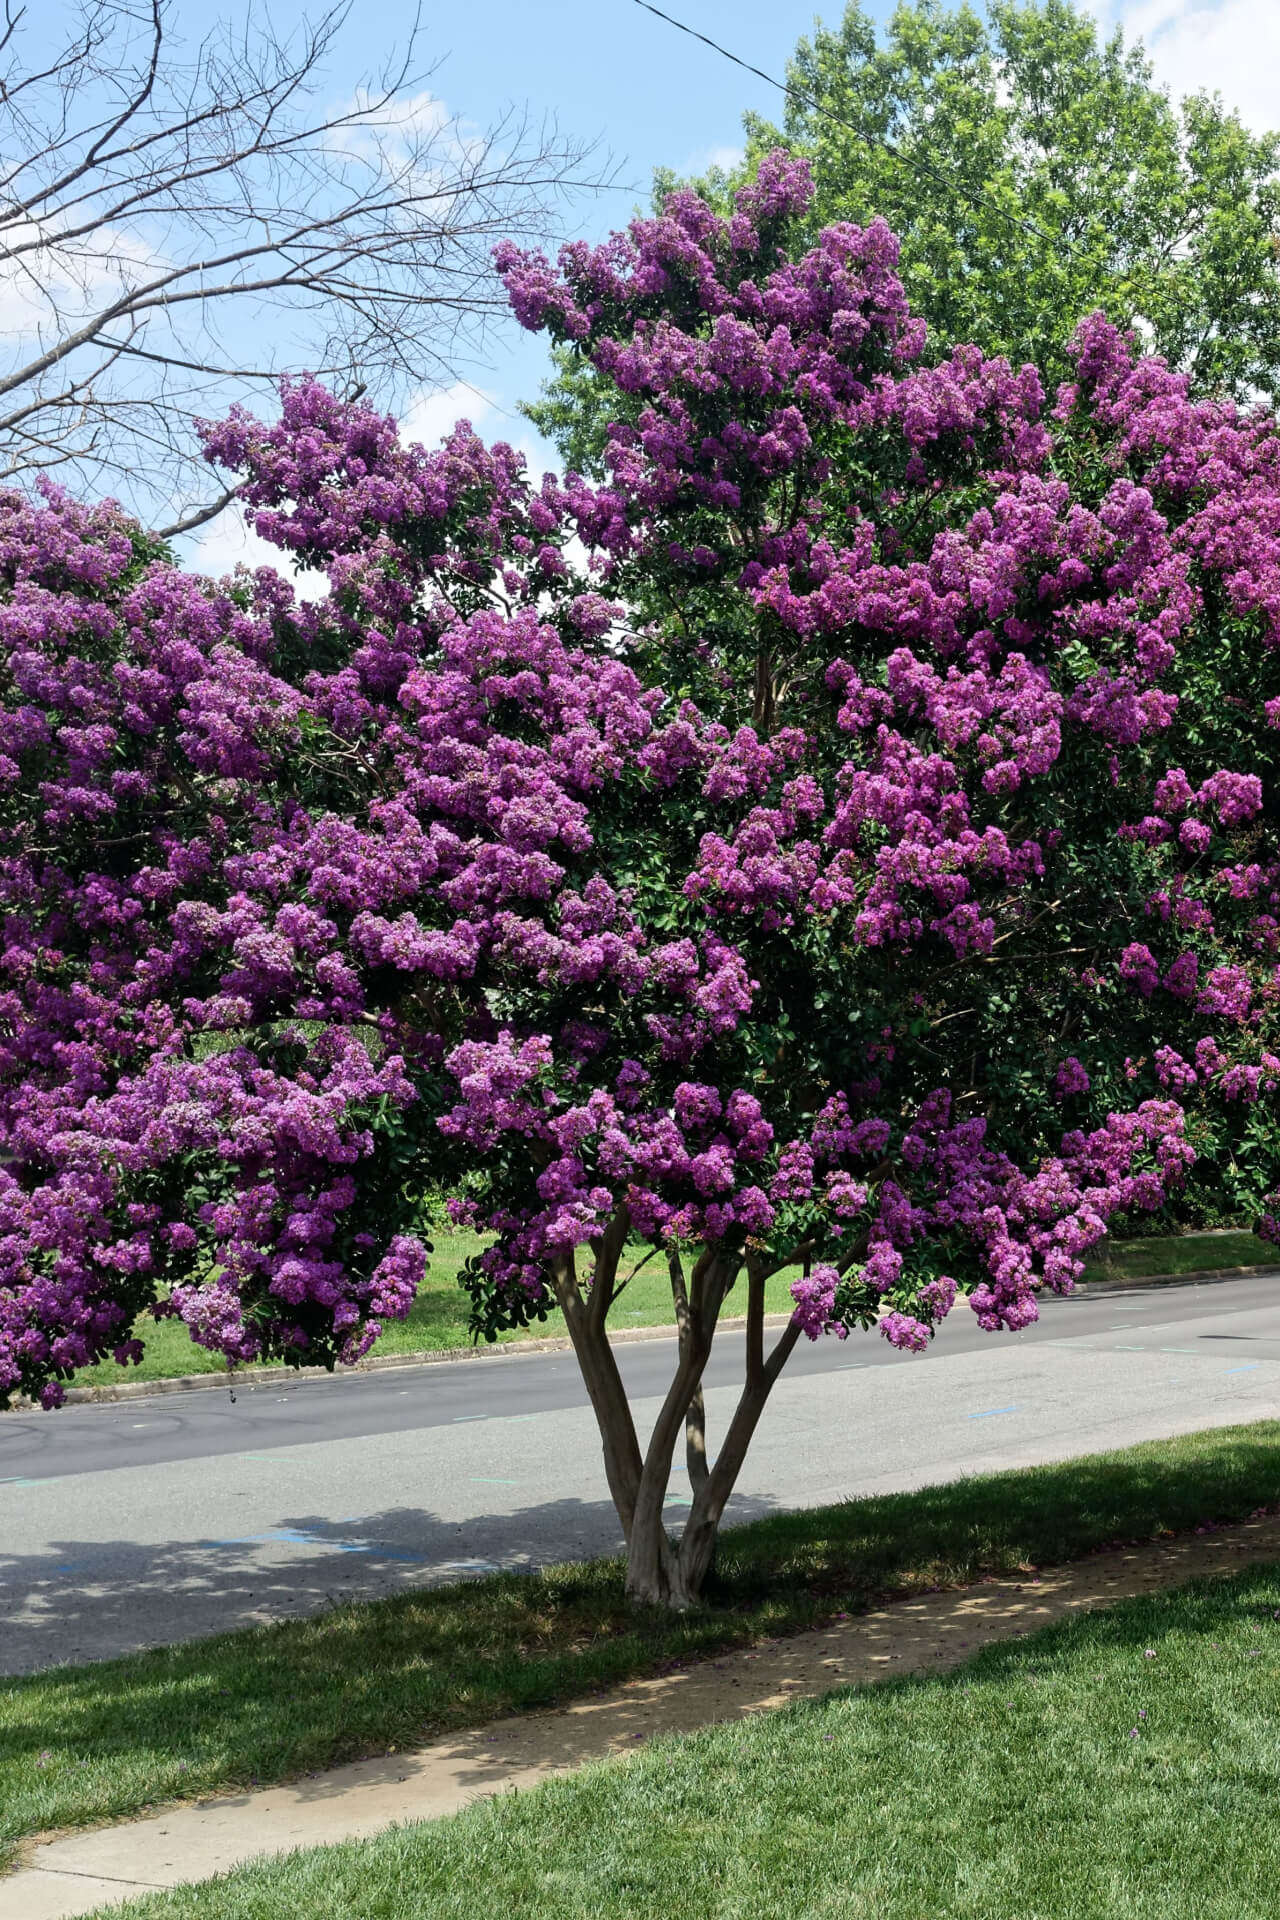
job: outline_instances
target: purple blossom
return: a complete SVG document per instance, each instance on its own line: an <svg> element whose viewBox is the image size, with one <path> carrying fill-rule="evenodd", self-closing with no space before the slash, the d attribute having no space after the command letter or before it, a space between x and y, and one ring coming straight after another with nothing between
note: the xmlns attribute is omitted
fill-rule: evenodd
<svg viewBox="0 0 1280 1920"><path fill-rule="evenodd" d="M792 1320L811 1341L828 1329L839 1284L839 1274L834 1266L820 1264L804 1277L792 1283L790 1291L795 1304Z"/></svg>
<svg viewBox="0 0 1280 1920"><path fill-rule="evenodd" d="M497 261L517 318L573 348L615 392L600 479L526 474L518 455L459 426L438 449L403 444L393 421L310 380L284 383L274 423L239 410L204 434L264 538L328 575L328 598L304 605L270 568L219 584L177 569L114 506L81 507L56 489L0 495L0 1401L22 1391L55 1405L68 1377L110 1353L136 1359L147 1312L173 1317L224 1357L351 1362L409 1306L425 1272L428 1190L487 1242L465 1279L480 1332L526 1324L570 1271L588 1280L610 1235L757 1272L812 1261L792 1297L806 1335L871 1323L914 1352L963 1291L988 1330L1028 1325L1043 1291L1069 1292L1109 1221L1164 1206L1197 1155L1224 1156L1279 1083L1280 864L1268 743L1280 709L1280 439L1271 420L1205 401L1094 315L1076 335L1077 374L1048 412L1039 375L946 343L926 364L883 221L799 237L813 187L803 162L770 154L725 213L684 190L601 246L571 242L556 263L504 246ZM1178 662L1232 647L1238 687L1216 716L1212 758L1180 706ZM1013 1082L988 1055L1007 1027L1032 1065Z"/></svg>
<svg viewBox="0 0 1280 1920"><path fill-rule="evenodd" d="M929 1345L930 1331L928 1326L913 1317L894 1311L882 1316L879 1323L880 1331L890 1344L902 1351L917 1353L925 1351Z"/></svg>

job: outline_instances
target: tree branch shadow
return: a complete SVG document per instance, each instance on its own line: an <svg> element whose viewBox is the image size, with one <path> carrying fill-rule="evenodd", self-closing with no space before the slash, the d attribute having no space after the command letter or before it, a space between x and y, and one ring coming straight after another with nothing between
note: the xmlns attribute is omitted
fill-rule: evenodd
<svg viewBox="0 0 1280 1920"><path fill-rule="evenodd" d="M612 1502L561 1499L457 1522L409 1505L348 1520L288 1511L242 1535L152 1543L58 1539L36 1553L0 1552L0 1673L16 1675L64 1663L104 1660L244 1628L312 1616L338 1606L505 1572L528 1573L543 1567L616 1554L623 1544ZM776 1511L771 1501L740 1496L731 1503L728 1519L741 1522ZM676 1495L670 1506L671 1526L678 1527L685 1511Z"/></svg>

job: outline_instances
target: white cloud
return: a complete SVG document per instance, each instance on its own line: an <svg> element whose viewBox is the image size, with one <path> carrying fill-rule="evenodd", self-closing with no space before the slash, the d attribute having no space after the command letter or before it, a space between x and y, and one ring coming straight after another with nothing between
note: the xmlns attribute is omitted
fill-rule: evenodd
<svg viewBox="0 0 1280 1920"><path fill-rule="evenodd" d="M436 449L460 420L466 419L481 438L490 443L503 440L519 453L535 487L545 470L558 470L559 462L554 450L533 431L532 426L489 392L458 380L445 389L413 395L400 420L402 439Z"/></svg>
<svg viewBox="0 0 1280 1920"><path fill-rule="evenodd" d="M674 170L682 177L702 175L712 168L718 168L725 172L731 172L742 165L745 159L745 148L737 143L695 147L687 155L683 164Z"/></svg>
<svg viewBox="0 0 1280 1920"><path fill-rule="evenodd" d="M311 568L294 573L292 561L287 552L266 542L247 524L243 509L237 500L195 537L188 553L187 564L193 571L220 578L241 564L253 569L268 565L291 581L300 600L322 599L328 591L327 575Z"/></svg>
<svg viewBox="0 0 1280 1920"><path fill-rule="evenodd" d="M0 252L0 338L18 344L61 337L146 280L165 270L171 262L139 235L106 225L71 242L50 224L22 221L6 227Z"/></svg>
<svg viewBox="0 0 1280 1920"><path fill-rule="evenodd" d="M368 89L359 89L347 110L356 116L356 130L351 137L359 139L359 129L367 129L373 133L393 133L406 140L428 138L455 124L455 119L444 100L425 89L411 96L376 102Z"/></svg>
<svg viewBox="0 0 1280 1920"><path fill-rule="evenodd" d="M1275 77L1280 70L1280 0L1094 0L1094 10L1105 28L1122 27L1127 43L1141 37L1152 59L1158 81L1168 86L1175 100L1198 91L1217 92L1256 132L1280 128L1280 90Z"/></svg>
<svg viewBox="0 0 1280 1920"><path fill-rule="evenodd" d="M425 90L411 96L381 100L362 87L336 110L340 122L325 137L331 154L395 181L397 190L414 197L420 214L429 205L432 218L445 221L457 193L468 191L470 171L483 165L490 148L489 137L452 112L445 101Z"/></svg>
<svg viewBox="0 0 1280 1920"><path fill-rule="evenodd" d="M476 431L486 437L503 437L492 423L500 411L499 404L492 394L459 380L447 388L431 392L419 392L413 396L401 417L400 423L403 440L435 449L450 433L460 419L467 419Z"/></svg>

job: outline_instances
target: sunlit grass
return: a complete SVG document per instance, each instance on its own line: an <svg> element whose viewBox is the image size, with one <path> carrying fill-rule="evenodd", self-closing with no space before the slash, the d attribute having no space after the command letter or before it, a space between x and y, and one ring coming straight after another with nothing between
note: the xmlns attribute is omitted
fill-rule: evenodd
<svg viewBox="0 0 1280 1920"><path fill-rule="evenodd" d="M726 1531L705 1608L680 1618L627 1607L618 1561L598 1561L347 1605L322 1615L0 1683L0 1856L26 1833L126 1816L153 1802L284 1777L366 1754L417 1745L440 1731L565 1699L662 1666L812 1625L881 1600L1072 1558L1102 1546L1245 1516L1280 1499L1280 1422L1264 1422L1186 1436L1077 1460L773 1517Z"/></svg>
<svg viewBox="0 0 1280 1920"><path fill-rule="evenodd" d="M666 1920L677 1913L715 1920L1256 1920L1274 1920L1280 1866L1280 1573L1270 1568L1120 1605L984 1652L956 1673L848 1690L688 1737L654 1740L646 1750L440 1820L401 1827L367 1841L301 1852L128 1905L132 1920L478 1920L497 1910L529 1920Z"/></svg>

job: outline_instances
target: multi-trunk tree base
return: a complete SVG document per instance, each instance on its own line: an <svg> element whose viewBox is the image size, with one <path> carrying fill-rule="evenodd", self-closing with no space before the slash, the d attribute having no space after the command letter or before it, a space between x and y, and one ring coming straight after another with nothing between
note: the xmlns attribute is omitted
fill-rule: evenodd
<svg viewBox="0 0 1280 1920"><path fill-rule="evenodd" d="M580 1285L569 1255L555 1266L554 1284L599 1427L608 1482L626 1539L626 1594L635 1601L678 1611L697 1605L712 1565L722 1516L769 1395L800 1333L796 1323L784 1329L767 1358L764 1351L764 1297L771 1268L734 1252L704 1248L687 1279L678 1250L667 1255L678 1331L676 1368L643 1453L607 1331L607 1312L627 1282L618 1276L629 1220L621 1208L605 1236L594 1245L595 1264L588 1287ZM707 1458L703 1380L721 1307L743 1266L747 1284L745 1375L739 1398L713 1466ZM675 1449L683 1428L691 1504L678 1538L667 1533L666 1504Z"/></svg>

